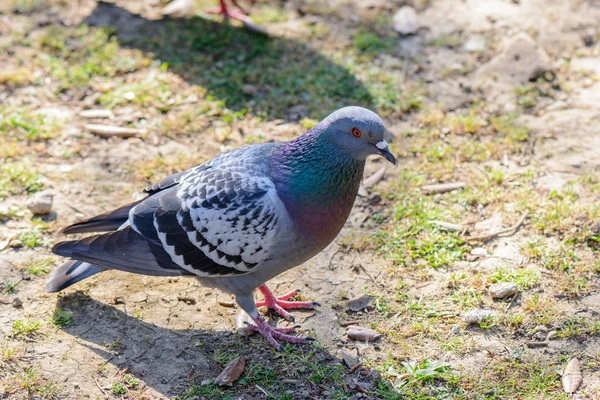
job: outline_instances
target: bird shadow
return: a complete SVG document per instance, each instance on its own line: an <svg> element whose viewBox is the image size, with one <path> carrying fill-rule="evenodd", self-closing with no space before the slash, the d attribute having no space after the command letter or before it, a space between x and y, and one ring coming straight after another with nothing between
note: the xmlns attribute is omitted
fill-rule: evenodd
<svg viewBox="0 0 600 400"><path fill-rule="evenodd" d="M78 291L59 297L57 304L58 309L70 311L74 323L61 327L63 331L77 338L77 343L104 359L97 371L102 374L105 365L109 363L117 368L117 372L125 370L143 382L143 387L152 389L165 396L180 396L188 390L198 389L201 382L215 378L223 366L223 360L244 354L249 364L248 370L270 368L278 371L286 362L286 357L294 357L293 353L304 352L303 346L294 346L290 354L275 353L261 337L244 338L228 330L188 329L173 329L146 322L128 314L126 303L116 306L108 305L93 299ZM338 363L342 362L324 350L311 347L310 353L320 353L320 357ZM215 394L221 389L221 393L253 390L240 384L228 389L214 388ZM108 381L114 381L119 378L111 377ZM102 390L101 384L96 381L98 388ZM116 307L123 307L123 312Z"/></svg>
<svg viewBox="0 0 600 400"><path fill-rule="evenodd" d="M122 47L139 49L168 64L168 68L188 82L206 88L208 94L221 101L228 108L235 111L249 110L270 119L298 120L306 116L319 119L327 115L330 111L346 105L357 105L373 109L373 98L361 82L349 71L303 43L291 39L260 34L225 22L219 23L198 16L187 19L173 19L151 20L135 14L115 4L100 1L83 22L91 26L109 28L114 34Z"/></svg>

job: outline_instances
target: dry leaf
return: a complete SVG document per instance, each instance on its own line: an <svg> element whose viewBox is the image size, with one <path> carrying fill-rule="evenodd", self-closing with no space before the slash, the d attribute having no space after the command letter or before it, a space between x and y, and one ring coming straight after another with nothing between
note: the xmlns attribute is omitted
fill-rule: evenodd
<svg viewBox="0 0 600 400"><path fill-rule="evenodd" d="M351 310L356 312L362 310L366 308L372 303L373 299L366 295L360 295L348 301L348 308Z"/></svg>
<svg viewBox="0 0 600 400"><path fill-rule="evenodd" d="M214 382L221 386L231 386L235 380L239 378L243 372L245 368L246 361L244 356L240 356L229 363L221 373L217 377Z"/></svg>
<svg viewBox="0 0 600 400"><path fill-rule="evenodd" d="M570 360L566 367L562 376L562 382L565 393L571 394L576 392L582 382L582 375L579 360L576 358Z"/></svg>
<svg viewBox="0 0 600 400"><path fill-rule="evenodd" d="M349 338L354 339L365 342L369 342L376 341L380 339L382 335L379 333L369 329L355 325L353 325L348 328L347 334Z"/></svg>
<svg viewBox="0 0 600 400"><path fill-rule="evenodd" d="M359 359L358 356L355 356L344 351L344 348L342 348L342 357L344 362L350 369L359 363Z"/></svg>

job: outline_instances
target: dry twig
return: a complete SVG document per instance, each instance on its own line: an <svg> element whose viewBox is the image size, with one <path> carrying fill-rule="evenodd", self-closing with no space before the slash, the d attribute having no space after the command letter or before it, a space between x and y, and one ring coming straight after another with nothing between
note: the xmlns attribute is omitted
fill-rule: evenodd
<svg viewBox="0 0 600 400"><path fill-rule="evenodd" d="M516 224L510 227L501 229L497 231L492 232L488 234L478 236L470 237L466 237L467 240L478 241L487 241L492 239L500 235L512 232L513 235L521 226L524 222L528 214L526 211Z"/></svg>

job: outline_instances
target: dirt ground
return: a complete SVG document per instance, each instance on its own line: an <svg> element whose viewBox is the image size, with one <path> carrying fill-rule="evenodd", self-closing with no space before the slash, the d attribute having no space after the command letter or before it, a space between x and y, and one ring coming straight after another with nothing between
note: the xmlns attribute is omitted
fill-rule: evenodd
<svg viewBox="0 0 600 400"><path fill-rule="evenodd" d="M255 23L271 32L268 37L201 12L210 2L197 2L194 16L163 19L160 3L142 0L105 3L88 0L2 0L0 12L0 398L255 399L568 399L560 377L569 360L577 358L584 378L574 398L600 399L600 29L600 2L593 0L561 1L524 0L318 1L261 1L250 8ZM294 312L300 333L318 338L311 346L289 346L279 355L261 337L237 335L235 320L239 310L228 295L199 285L194 279L146 277L111 271L97 275L56 295L43 292L46 275L63 260L49 252L63 226L134 200L146 185L243 144L293 139L338 107L355 104L371 108L383 116L399 167L387 167L382 180L368 179L386 165L380 159L368 161L367 180L341 236L316 258L274 279L269 285L276 294L301 288L301 297L321 302L319 310ZM243 354L248 362L243 375L232 387L220 387L211 382L228 362ZM24 203L45 190L55 195L50 215L33 216ZM383 335L379 341L364 344L346 337L349 320ZM133 138L101 137L88 124L113 125L135 129ZM373 301L361 311L350 311L347 301L364 294ZM432 194L426 185L461 182L460 189ZM490 294L499 283L511 286L509 295L496 299ZM402 36L393 26L412 31ZM393 17L404 6L403 20ZM104 110L91 117L85 110Z"/></svg>

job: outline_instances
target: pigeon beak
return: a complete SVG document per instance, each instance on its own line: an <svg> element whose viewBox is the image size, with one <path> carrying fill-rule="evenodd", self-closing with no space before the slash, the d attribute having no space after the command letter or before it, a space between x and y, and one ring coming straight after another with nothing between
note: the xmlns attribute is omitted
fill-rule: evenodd
<svg viewBox="0 0 600 400"><path fill-rule="evenodd" d="M376 143L375 146L379 151L379 154L385 158L387 160L393 164L396 165L396 159L393 154L392 154L386 141L382 139L382 141Z"/></svg>

